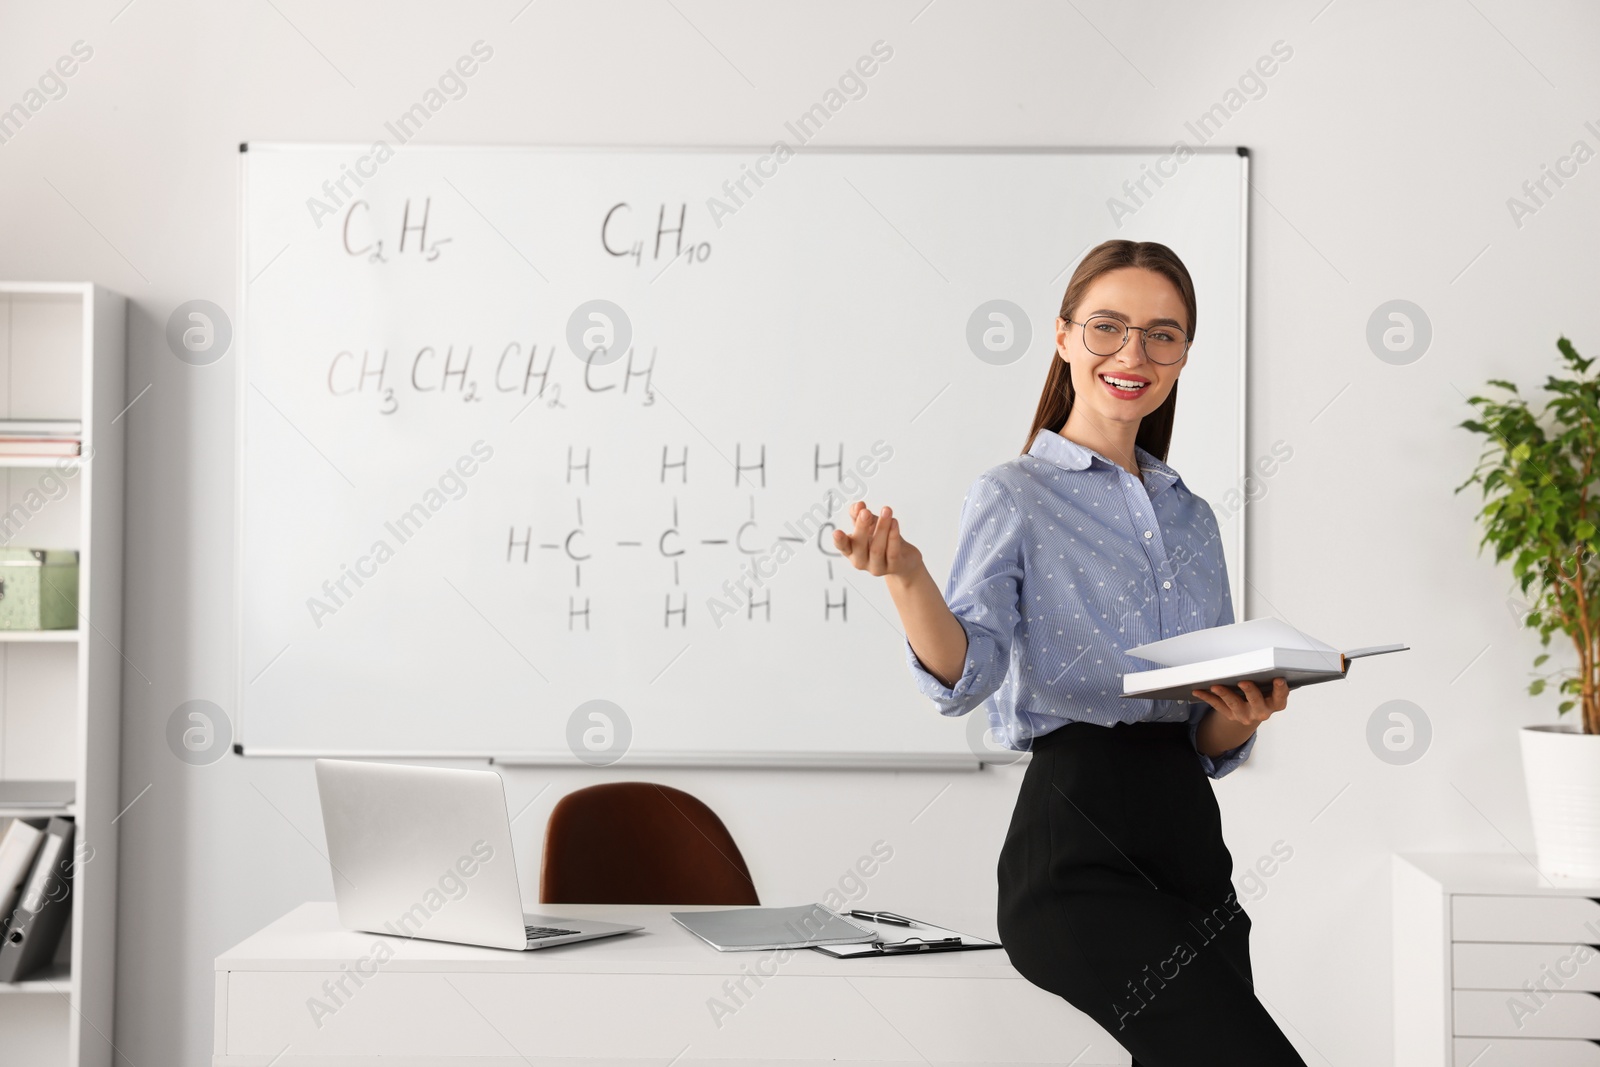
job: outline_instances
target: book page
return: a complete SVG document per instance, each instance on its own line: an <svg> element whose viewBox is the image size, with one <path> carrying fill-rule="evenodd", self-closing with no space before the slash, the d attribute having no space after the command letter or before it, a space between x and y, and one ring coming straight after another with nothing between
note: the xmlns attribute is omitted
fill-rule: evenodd
<svg viewBox="0 0 1600 1067"><path fill-rule="evenodd" d="M1337 657L1339 650L1305 634L1279 619L1268 617L1222 626L1202 629L1175 637L1130 648L1128 654L1165 666L1180 666L1272 647L1330 653Z"/></svg>

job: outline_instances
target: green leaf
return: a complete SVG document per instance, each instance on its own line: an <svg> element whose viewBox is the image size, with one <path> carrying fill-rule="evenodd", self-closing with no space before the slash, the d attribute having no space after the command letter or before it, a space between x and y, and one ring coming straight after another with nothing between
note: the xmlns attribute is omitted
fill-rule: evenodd
<svg viewBox="0 0 1600 1067"><path fill-rule="evenodd" d="M1570 711L1575 707L1575 702L1569 700L1561 703L1558 707L1558 714L1565 714Z"/></svg>
<svg viewBox="0 0 1600 1067"><path fill-rule="evenodd" d="M1564 357L1581 372L1586 372L1593 359L1583 359L1569 340L1563 336L1558 339L1557 346Z"/></svg>
<svg viewBox="0 0 1600 1067"><path fill-rule="evenodd" d="M1549 653L1543 653L1536 657L1533 663L1534 668L1540 666L1549 659Z"/></svg>
<svg viewBox="0 0 1600 1067"><path fill-rule="evenodd" d="M1541 678L1535 680L1529 684L1528 691L1529 694L1535 696L1541 695L1546 686L1546 680Z"/></svg>

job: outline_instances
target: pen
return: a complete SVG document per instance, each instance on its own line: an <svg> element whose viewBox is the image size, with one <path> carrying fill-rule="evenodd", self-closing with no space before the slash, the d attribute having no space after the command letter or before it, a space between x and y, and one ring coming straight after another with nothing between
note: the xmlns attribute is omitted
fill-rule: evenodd
<svg viewBox="0 0 1600 1067"><path fill-rule="evenodd" d="M923 941L912 939L905 942L876 943L874 947L880 954L893 954L910 952L929 951L940 945L962 944L961 937L949 937Z"/></svg>
<svg viewBox="0 0 1600 1067"><path fill-rule="evenodd" d="M892 925L909 927L915 925L914 921L891 912L873 912L857 910L851 910L844 913L849 917Z"/></svg>

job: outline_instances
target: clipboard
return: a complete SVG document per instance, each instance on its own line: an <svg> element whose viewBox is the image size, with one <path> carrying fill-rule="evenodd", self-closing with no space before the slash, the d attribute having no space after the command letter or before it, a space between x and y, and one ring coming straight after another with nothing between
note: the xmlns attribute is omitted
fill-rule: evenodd
<svg viewBox="0 0 1600 1067"><path fill-rule="evenodd" d="M813 950L841 959L867 958L949 951L996 949L1003 947L1000 943L914 920L910 927L853 918L852 921L874 932L878 937L872 941L863 943L812 946Z"/></svg>

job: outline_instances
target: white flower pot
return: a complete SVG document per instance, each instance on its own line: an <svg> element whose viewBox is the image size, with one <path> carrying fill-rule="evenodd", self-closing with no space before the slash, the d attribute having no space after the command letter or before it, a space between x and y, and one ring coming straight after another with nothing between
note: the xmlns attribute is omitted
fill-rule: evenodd
<svg viewBox="0 0 1600 1067"><path fill-rule="evenodd" d="M1540 868L1547 873L1583 879L1600 879L1600 734L1584 734L1577 726L1562 724L1524 727L1519 733L1531 815Z"/></svg>

